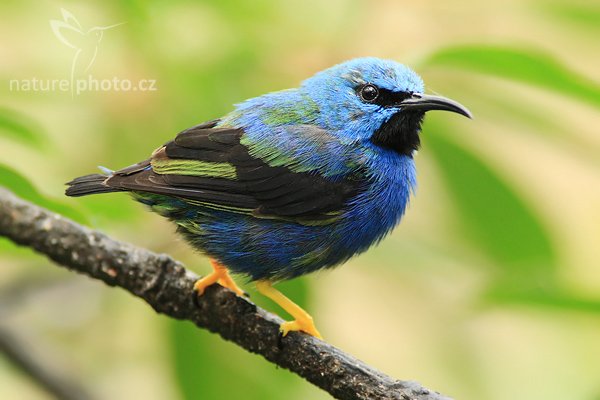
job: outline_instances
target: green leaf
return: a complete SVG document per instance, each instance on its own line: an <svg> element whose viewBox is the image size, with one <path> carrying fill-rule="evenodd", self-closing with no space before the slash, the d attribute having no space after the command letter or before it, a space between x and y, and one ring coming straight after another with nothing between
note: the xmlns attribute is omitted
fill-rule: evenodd
<svg viewBox="0 0 600 400"><path fill-rule="evenodd" d="M88 220L84 215L75 209L58 201L49 199L40 194L34 186L29 181L29 180L10 167L0 164L0 185L10 190L18 196L24 199L62 215L72 219L83 224L87 224Z"/></svg>
<svg viewBox="0 0 600 400"><path fill-rule="evenodd" d="M531 209L498 174L481 160L454 142L449 135L440 135L442 131L448 132L448 126L436 125L437 120L429 118L426 130L428 134L423 138L428 142L424 145L433 153L443 175L448 189L452 196L467 236L492 259L505 268L503 279L508 279L512 284L527 285L553 282L556 263L556 256L549 237L538 218Z"/></svg>
<svg viewBox="0 0 600 400"><path fill-rule="evenodd" d="M486 293L486 299L497 303L540 306L544 307L562 309L574 311L600 313L600 299L584 298L573 292L558 288L553 288L550 290L542 288L528 288L526 291L521 288L513 288L506 286L496 286Z"/></svg>
<svg viewBox="0 0 600 400"><path fill-rule="evenodd" d="M23 144L30 145L38 149L42 148L46 142L42 132L41 128L30 119L15 111L0 107L0 136L4 136L14 140L22 142Z"/></svg>
<svg viewBox="0 0 600 400"><path fill-rule="evenodd" d="M184 399L261 399L269 397L268 383L259 374L261 361L258 357L238 348L234 344L224 341L216 336L195 327L191 324L172 320L169 324L169 340L174 358L175 377Z"/></svg>
<svg viewBox="0 0 600 400"><path fill-rule="evenodd" d="M596 30L600 29L600 7L596 4L590 4L582 5L584 4L561 3L541 3L540 5L544 7L551 15L557 19L576 24L583 27L591 28Z"/></svg>
<svg viewBox="0 0 600 400"><path fill-rule="evenodd" d="M430 66L450 66L485 74L493 75L522 82L556 92L562 95L568 95L597 107L600 107L600 85L568 69L549 55L532 49L524 50L502 47L479 45L472 46L454 47L439 51L426 60L425 65Z"/></svg>
<svg viewBox="0 0 600 400"><path fill-rule="evenodd" d="M293 393L298 386L304 384L300 378L285 370L277 368L258 355L252 354L221 338L198 328L189 323L172 320L168 322L168 337L173 359L174 377L183 399L241 399L256 400L281 398L285 392Z"/></svg>

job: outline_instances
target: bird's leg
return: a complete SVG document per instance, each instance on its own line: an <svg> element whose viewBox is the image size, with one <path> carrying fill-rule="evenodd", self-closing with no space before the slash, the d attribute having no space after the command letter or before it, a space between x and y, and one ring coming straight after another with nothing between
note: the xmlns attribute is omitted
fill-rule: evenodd
<svg viewBox="0 0 600 400"><path fill-rule="evenodd" d="M229 273L229 272L225 267L221 267L224 271L223 275L219 278L217 282L222 286L228 288L240 296L249 296L245 291L238 286Z"/></svg>
<svg viewBox="0 0 600 400"><path fill-rule="evenodd" d="M303 331L322 340L322 337L314 325L313 318L303 309L288 298L275 288L273 288L271 282L264 280L256 282L256 287L259 292L272 300L280 306L295 319L292 321L287 321L281 324L280 329L283 336L286 336L289 331Z"/></svg>
<svg viewBox="0 0 600 400"><path fill-rule="evenodd" d="M215 283L219 283L220 285L229 289L236 293L237 295L242 296L246 293L237 285L229 274L227 268L216 261L210 258L211 267L212 266L214 271L210 274L196 281L193 288L197 291L198 295L202 295L207 287Z"/></svg>

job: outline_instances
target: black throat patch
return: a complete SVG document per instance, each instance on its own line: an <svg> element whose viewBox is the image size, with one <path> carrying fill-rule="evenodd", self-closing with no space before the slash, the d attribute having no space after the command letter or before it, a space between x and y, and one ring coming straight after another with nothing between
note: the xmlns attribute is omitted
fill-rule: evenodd
<svg viewBox="0 0 600 400"><path fill-rule="evenodd" d="M420 139L419 135L424 116L424 112L414 111L400 111L395 114L372 135L371 140L374 144L382 147L391 149L401 154L412 156L413 152L419 148L420 144Z"/></svg>

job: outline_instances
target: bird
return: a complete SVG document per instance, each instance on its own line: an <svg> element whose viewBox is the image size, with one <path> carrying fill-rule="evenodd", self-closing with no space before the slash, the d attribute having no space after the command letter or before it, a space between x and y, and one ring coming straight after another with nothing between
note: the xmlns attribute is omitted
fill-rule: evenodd
<svg viewBox="0 0 600 400"><path fill-rule="evenodd" d="M401 221L416 186L415 154L420 145L420 135L425 113L434 110L449 111L472 119L471 112L458 102L445 97L425 93L423 80L412 69L396 61L364 56L337 64L306 79L296 88L268 93L239 103L228 114L185 130L154 151L148 159L119 170L82 176L67 183L66 195L73 196L125 191L157 213L175 223L178 231L191 245L209 258L213 271L195 282L194 289L200 297L207 287L217 283L241 296L245 293L232 278L231 273L245 277L254 282L258 291L281 306L294 319L281 323L280 332L283 336L297 330L322 339L311 315L274 287L278 282L339 265L381 241Z"/></svg>

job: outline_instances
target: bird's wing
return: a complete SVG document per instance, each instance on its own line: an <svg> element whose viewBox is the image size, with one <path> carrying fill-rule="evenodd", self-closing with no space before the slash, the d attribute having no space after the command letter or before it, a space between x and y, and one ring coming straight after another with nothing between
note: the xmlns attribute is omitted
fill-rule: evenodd
<svg viewBox="0 0 600 400"><path fill-rule="evenodd" d="M267 160L253 153L244 139L243 129L216 127L217 121L212 121L183 131L173 140L156 150L150 159L115 172L104 184L113 188L180 197L191 203L228 211L247 213L259 218L273 218L297 221L303 223L327 223L335 220L345 208L349 199L360 189L361 181L351 174L345 176L327 177L318 172L318 168L299 168L297 163L290 161L291 165L273 159L271 154Z"/></svg>

